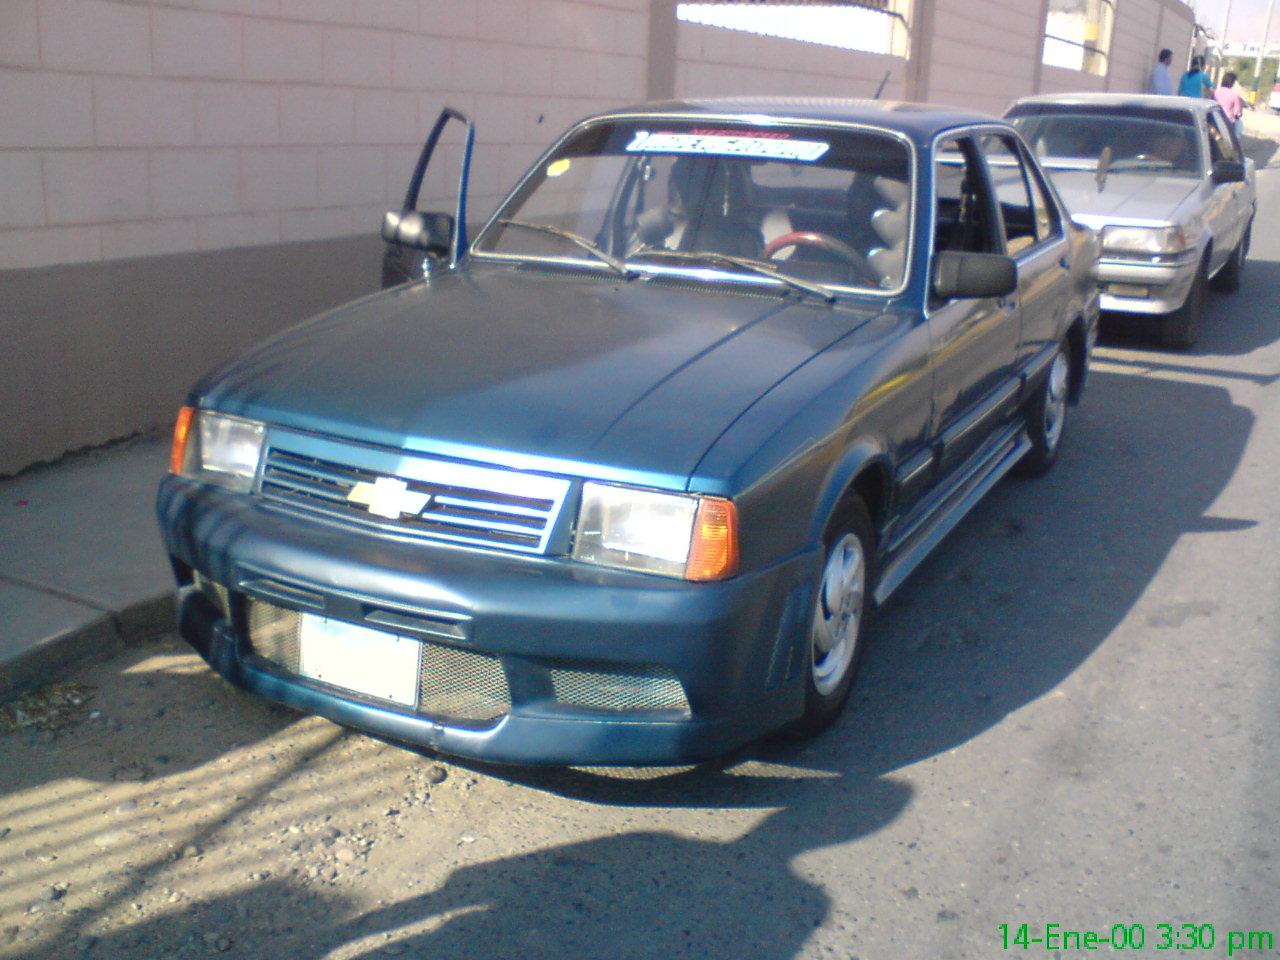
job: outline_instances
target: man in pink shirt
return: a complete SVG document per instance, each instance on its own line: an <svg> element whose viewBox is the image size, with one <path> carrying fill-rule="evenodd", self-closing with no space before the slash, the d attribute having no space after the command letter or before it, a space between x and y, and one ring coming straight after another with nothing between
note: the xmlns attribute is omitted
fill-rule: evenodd
<svg viewBox="0 0 1280 960"><path fill-rule="evenodd" d="M1236 134L1237 142L1243 139L1243 123L1244 101L1237 88L1237 75L1233 72L1227 72L1224 76L1220 85L1214 92L1214 98L1221 106L1232 124Z"/></svg>

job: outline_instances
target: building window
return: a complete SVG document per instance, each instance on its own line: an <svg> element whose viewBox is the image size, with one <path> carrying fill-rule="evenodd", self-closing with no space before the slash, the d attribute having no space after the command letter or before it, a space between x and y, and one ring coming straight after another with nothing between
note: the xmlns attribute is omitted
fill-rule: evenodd
<svg viewBox="0 0 1280 960"><path fill-rule="evenodd" d="M1043 62L1047 65L1105 76L1108 70L1108 59L1115 16L1115 0L1050 0L1043 52Z"/></svg>
<svg viewBox="0 0 1280 960"><path fill-rule="evenodd" d="M735 30L766 36L819 44L848 50L905 57L909 55L909 31L907 17L912 0L833 0L777 2L773 0L742 0L735 2L677 3L677 16L680 21Z"/></svg>

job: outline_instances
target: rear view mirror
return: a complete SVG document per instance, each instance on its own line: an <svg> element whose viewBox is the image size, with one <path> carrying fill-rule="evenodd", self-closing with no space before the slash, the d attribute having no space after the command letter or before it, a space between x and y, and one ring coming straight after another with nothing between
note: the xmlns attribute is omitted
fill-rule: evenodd
<svg viewBox="0 0 1280 960"><path fill-rule="evenodd" d="M1017 290L1017 266L1011 258L1002 255L961 252L943 252L936 256L933 289L936 296L942 300L961 299L975 299L1010 296Z"/></svg>
<svg viewBox="0 0 1280 960"><path fill-rule="evenodd" d="M384 215L381 233L383 239L387 242L422 250L432 255L446 256L450 254L454 231L454 218L447 213L410 211L389 211Z"/></svg>
<svg viewBox="0 0 1280 960"><path fill-rule="evenodd" d="M1246 181L1246 170L1245 163L1241 161L1218 161L1213 164L1212 177L1214 184L1242 183Z"/></svg>

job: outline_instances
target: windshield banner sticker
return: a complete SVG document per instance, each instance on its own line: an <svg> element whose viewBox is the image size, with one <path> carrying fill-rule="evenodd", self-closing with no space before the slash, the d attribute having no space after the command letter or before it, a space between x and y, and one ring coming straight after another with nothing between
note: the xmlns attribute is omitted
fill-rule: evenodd
<svg viewBox="0 0 1280 960"><path fill-rule="evenodd" d="M752 135L740 135L728 132L706 133L695 131L690 133L654 132L639 130L626 148L626 152L700 154L734 156L791 161L814 162L828 152L830 145L826 142L793 140L783 135L768 136Z"/></svg>

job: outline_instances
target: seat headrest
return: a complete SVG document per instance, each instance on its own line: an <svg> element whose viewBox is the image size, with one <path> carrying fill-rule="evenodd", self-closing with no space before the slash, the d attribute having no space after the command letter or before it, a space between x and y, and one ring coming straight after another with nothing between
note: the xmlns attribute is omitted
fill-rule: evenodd
<svg viewBox="0 0 1280 960"><path fill-rule="evenodd" d="M871 220L872 229L885 245L889 247L895 247L905 243L907 236L908 217L905 208L892 209L886 208L881 208L874 213Z"/></svg>
<svg viewBox="0 0 1280 960"><path fill-rule="evenodd" d="M910 187L906 181L891 177L879 176L874 181L876 190L884 199L889 206L900 207L906 204L910 197Z"/></svg>

